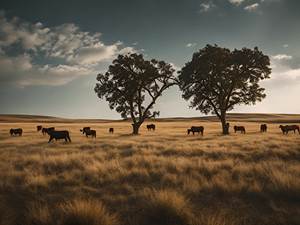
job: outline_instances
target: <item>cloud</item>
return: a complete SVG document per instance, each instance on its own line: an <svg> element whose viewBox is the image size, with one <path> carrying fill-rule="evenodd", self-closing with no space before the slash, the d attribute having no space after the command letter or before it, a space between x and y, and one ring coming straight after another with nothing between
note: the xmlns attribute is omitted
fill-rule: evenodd
<svg viewBox="0 0 300 225"><path fill-rule="evenodd" d="M213 2L208 2L206 3L201 3L200 6L200 13L208 12L209 11L216 6L215 5Z"/></svg>
<svg viewBox="0 0 300 225"><path fill-rule="evenodd" d="M249 5L245 7L244 6L244 10L249 11L247 12L252 12L256 11L259 6L259 3L255 3L250 5Z"/></svg>
<svg viewBox="0 0 300 225"><path fill-rule="evenodd" d="M22 20L16 17L9 20L6 18L4 13L0 13L0 81L7 82L21 86L36 85L62 85L67 83L82 76L94 75L104 69L117 54L125 54L136 50L132 47L126 47L121 41L107 45L101 41L101 33L92 33L83 31L75 24L71 23L63 24L53 27L45 27L41 22L35 23L30 23Z"/></svg>
<svg viewBox="0 0 300 225"><path fill-rule="evenodd" d="M229 0L230 3L237 6L241 5L245 0Z"/></svg>
<svg viewBox="0 0 300 225"><path fill-rule="evenodd" d="M284 48L288 48L290 46L288 44L284 44L283 46Z"/></svg>
<svg viewBox="0 0 300 225"><path fill-rule="evenodd" d="M266 82L267 87L271 89L277 88L284 88L290 86L300 85L300 65L297 59L294 59L292 56L283 54L279 54L271 56L271 66L272 70L271 79L267 81Z"/></svg>
<svg viewBox="0 0 300 225"><path fill-rule="evenodd" d="M190 48L194 47L198 44L196 43L189 43L185 45L187 46L185 47Z"/></svg>
<svg viewBox="0 0 300 225"><path fill-rule="evenodd" d="M279 54L272 56L273 59L278 60L289 60L293 58L291 55L282 54Z"/></svg>

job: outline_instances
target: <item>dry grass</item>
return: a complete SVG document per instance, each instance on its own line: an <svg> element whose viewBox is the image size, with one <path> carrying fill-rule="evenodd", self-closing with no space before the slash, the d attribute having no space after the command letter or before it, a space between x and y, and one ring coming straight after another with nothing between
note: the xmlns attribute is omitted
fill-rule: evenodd
<svg viewBox="0 0 300 225"><path fill-rule="evenodd" d="M129 225L190 224L200 225L281 224L300 224L300 135L291 133L287 136L281 134L277 124L269 124L269 132L265 134L259 133L259 123L243 122L231 122L246 126L247 135L235 134L228 136L220 136L220 124L215 122L184 121L156 122L157 132L147 132L144 125L139 136L126 135L132 131L129 122L84 123L67 123L45 124L60 129L70 129L72 142L67 144L61 141L47 144L48 138L35 130L36 123L0 123L0 224L17 225L23 220L23 224L59 225L72 224L120 224ZM205 136L186 136L186 128L195 124L205 125ZM89 125L97 130L97 139L88 139L80 134L79 128ZM8 130L12 127L23 127L24 137L9 137ZM116 134L108 134L108 127L115 127Z"/></svg>

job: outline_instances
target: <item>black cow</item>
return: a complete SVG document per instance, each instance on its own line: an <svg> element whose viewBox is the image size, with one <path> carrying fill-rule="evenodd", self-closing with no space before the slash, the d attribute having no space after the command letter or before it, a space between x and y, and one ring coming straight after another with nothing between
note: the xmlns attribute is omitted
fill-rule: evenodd
<svg viewBox="0 0 300 225"><path fill-rule="evenodd" d="M261 132L267 132L267 124L261 124L260 129Z"/></svg>
<svg viewBox="0 0 300 225"><path fill-rule="evenodd" d="M42 126L38 125L40 126L37 126L37 130L38 132L42 130Z"/></svg>
<svg viewBox="0 0 300 225"><path fill-rule="evenodd" d="M86 137L90 136L96 138L96 130L86 130L85 133Z"/></svg>
<svg viewBox="0 0 300 225"><path fill-rule="evenodd" d="M155 131L155 127L156 129L155 124L148 124L147 127L148 131L152 131L151 130Z"/></svg>
<svg viewBox="0 0 300 225"><path fill-rule="evenodd" d="M280 124L279 129L280 127L283 133L284 134L288 134L289 131L294 131L295 134L296 130L297 130L300 135L300 130L298 125L287 125L283 126L285 125L281 125Z"/></svg>
<svg viewBox="0 0 300 225"><path fill-rule="evenodd" d="M11 136L16 135L22 136L23 130L20 128L16 128L18 129L10 129L10 134Z"/></svg>
<svg viewBox="0 0 300 225"><path fill-rule="evenodd" d="M64 139L66 143L67 142L69 142L67 141L71 142L70 135L69 137L69 132L66 130L62 131L58 131L52 130L54 131L48 131L48 133L50 137L48 143L50 143L54 138L55 140Z"/></svg>
<svg viewBox="0 0 300 225"><path fill-rule="evenodd" d="M86 132L87 132L92 128L89 127L85 127L82 129L79 130L84 134L86 134Z"/></svg>
<svg viewBox="0 0 300 225"><path fill-rule="evenodd" d="M51 128L42 128L42 133L43 135L48 134L49 134L50 131L54 131L56 129L53 127L49 127Z"/></svg>
<svg viewBox="0 0 300 225"><path fill-rule="evenodd" d="M189 129L187 129L187 134L189 135L192 131L193 135L196 133L200 134L201 132L202 137L204 132L204 127L202 126L193 126Z"/></svg>
<svg viewBox="0 0 300 225"><path fill-rule="evenodd" d="M234 131L236 134L237 131L241 131L240 132L245 134L246 132L246 130L244 126L234 126Z"/></svg>
<svg viewBox="0 0 300 225"><path fill-rule="evenodd" d="M114 128L109 128L109 133L113 134L114 132Z"/></svg>

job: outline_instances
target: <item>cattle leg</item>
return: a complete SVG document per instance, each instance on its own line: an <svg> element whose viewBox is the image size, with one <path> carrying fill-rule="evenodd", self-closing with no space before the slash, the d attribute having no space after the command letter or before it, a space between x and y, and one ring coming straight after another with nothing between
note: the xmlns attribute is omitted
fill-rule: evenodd
<svg viewBox="0 0 300 225"><path fill-rule="evenodd" d="M53 137L51 135L48 142L49 144L53 139Z"/></svg>
<svg viewBox="0 0 300 225"><path fill-rule="evenodd" d="M71 141L71 140L69 135L67 135L67 137L69 141L70 143Z"/></svg>

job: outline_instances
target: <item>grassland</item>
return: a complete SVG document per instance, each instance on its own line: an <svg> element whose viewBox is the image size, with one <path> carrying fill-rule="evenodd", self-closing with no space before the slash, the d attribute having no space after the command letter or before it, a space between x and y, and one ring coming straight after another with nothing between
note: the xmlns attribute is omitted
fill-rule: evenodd
<svg viewBox="0 0 300 225"><path fill-rule="evenodd" d="M25 119L9 120L5 116L0 124L0 224L17 225L21 224L52 225L84 225L178 225L193 224L197 225L284 224L300 224L300 134L281 135L277 122L296 122L299 115L253 116L231 116L231 125L237 124L246 126L247 135L231 133L228 137L220 135L220 124L213 119L168 119L156 121L157 131L148 133L143 125L140 136L131 136L130 123L125 121L77 121L47 120L42 125L70 130L72 143L66 143L59 141L48 144L48 138L37 132L35 126L43 120ZM205 125L205 136L186 136L186 130L190 125ZM90 126L97 130L97 139L86 138L80 134L79 129L84 126ZM24 131L23 137L9 137L8 129L22 127ZM251 121L268 121L269 132L262 135L259 131L259 123ZM115 135L108 134L108 127L115 127Z"/></svg>

